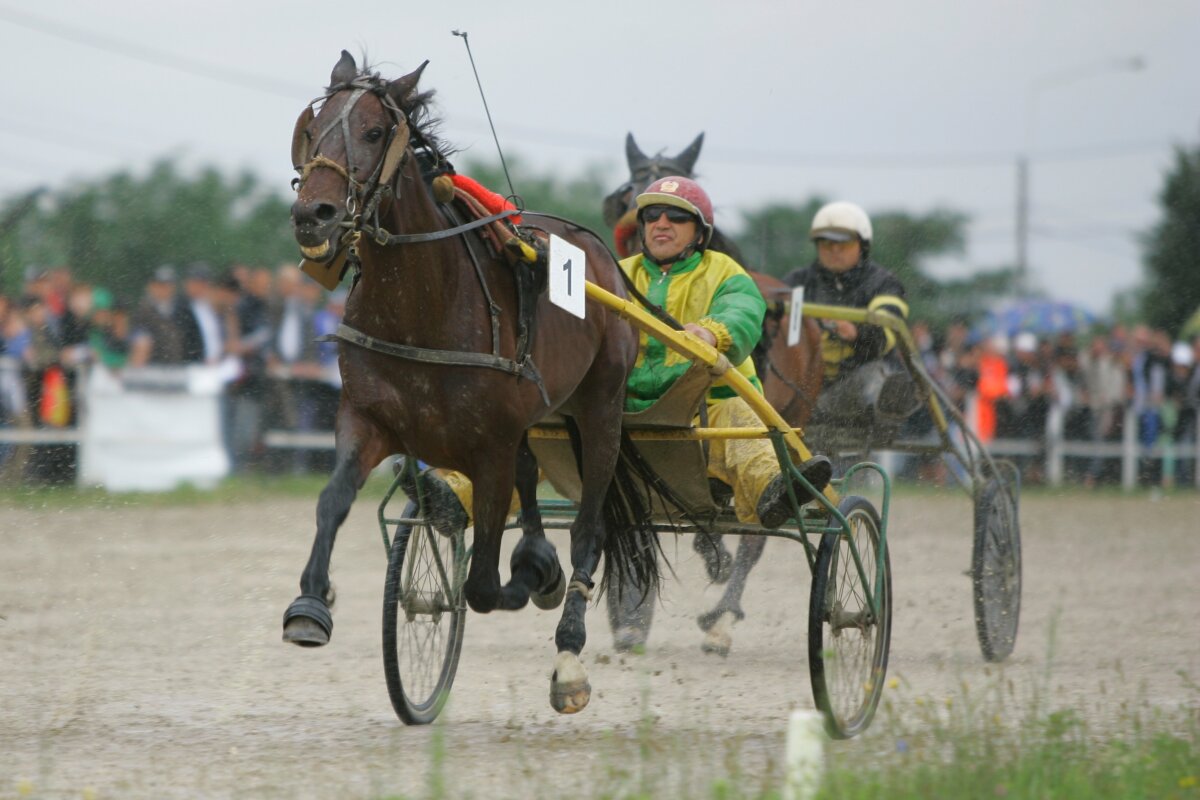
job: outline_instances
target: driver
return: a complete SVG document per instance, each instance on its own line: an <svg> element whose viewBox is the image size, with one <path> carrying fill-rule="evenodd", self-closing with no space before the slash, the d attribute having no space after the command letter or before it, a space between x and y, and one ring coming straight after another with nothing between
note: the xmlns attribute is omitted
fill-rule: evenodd
<svg viewBox="0 0 1200 800"><path fill-rule="evenodd" d="M895 346L895 333L879 326L839 320L823 321L822 354L825 368L823 389L814 412L814 419L825 425L871 430L876 422L897 424L914 412L920 403L910 377L883 357ZM818 251L814 264L790 272L782 279L791 286L804 286L804 302L882 310L906 320L908 315L905 287L893 273L871 259L872 225L867 213L855 203L842 201L825 204L813 218L810 235Z"/></svg>
<svg viewBox="0 0 1200 800"><path fill-rule="evenodd" d="M745 270L729 256L707 248L713 232L713 207L705 191L691 179L675 176L658 179L636 198L637 219L643 252L620 261L620 266L642 294L681 323L685 330L721 352L737 370L761 390L750 355L761 334L766 302ZM777 528L792 516L786 485L772 443L766 438L713 440L709 449L708 475L732 487L736 515L741 522ZM627 383L626 411L641 411L652 405L690 366L692 362L644 332L640 335L638 357ZM466 524L465 508L470 508L469 483L462 475L427 470L421 474L434 502L443 507L430 510L436 527L439 520ZM707 396L708 425L719 428L760 427L762 421L729 386L715 385ZM825 456L813 456L799 468L818 492L831 480L831 463ZM813 499L801 486L794 487L801 504Z"/></svg>

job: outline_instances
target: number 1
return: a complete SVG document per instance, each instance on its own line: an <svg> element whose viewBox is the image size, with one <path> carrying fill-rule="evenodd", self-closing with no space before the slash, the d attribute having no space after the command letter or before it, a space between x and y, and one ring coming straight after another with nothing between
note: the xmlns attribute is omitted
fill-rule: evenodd
<svg viewBox="0 0 1200 800"><path fill-rule="evenodd" d="M572 259L567 259L563 265L562 269L567 273L567 294L572 295Z"/></svg>

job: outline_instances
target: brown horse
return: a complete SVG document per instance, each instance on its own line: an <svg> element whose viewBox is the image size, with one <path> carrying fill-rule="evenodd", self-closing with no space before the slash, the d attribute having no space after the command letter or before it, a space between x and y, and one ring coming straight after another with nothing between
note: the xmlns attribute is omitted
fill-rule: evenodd
<svg viewBox="0 0 1200 800"><path fill-rule="evenodd" d="M298 197L292 208L293 233L307 259L320 265L347 265L356 271L338 340L343 389L337 415L335 468L317 503L317 532L297 597L284 616L284 640L311 647L328 643L332 629L329 561L337 532L370 471L388 455L402 453L464 473L474 482L474 545L464 595L476 612L522 608L532 596L549 608L561 601L566 581L553 546L539 530L527 530L513 556L511 581L502 587L498 568L501 540L526 429L553 411L569 416L578 428L583 498L571 531L571 577L555 641L559 652L551 682L551 703L559 712L577 712L589 702L590 685L577 657L585 642L584 613L601 553L607 570L655 581L654 551L621 530L607 537L604 516L618 454L625 383L636 356L637 338L630 326L591 301L582 320L537 297L535 337L519 322L519 270L530 270L437 202L421 164L447 166L445 149L432 132L428 93L416 90L423 68L390 82L358 66L344 50L324 95L300 115L292 145ZM602 242L561 221L539 218L538 230L567 240L585 252L587 279L621 296L624 292L617 265ZM533 339L525 354L520 342Z"/></svg>
<svg viewBox="0 0 1200 800"><path fill-rule="evenodd" d="M820 353L820 328L813 318L802 320L800 342L794 346L787 345L790 287L770 275L749 272L768 304L762 337L753 355L766 398L791 425L804 426L810 417L823 379L823 365ZM704 558L710 579L728 583L721 599L713 609L699 617L698 623L708 635L703 646L706 651L728 654L733 622L744 617L740 604L747 576L764 551L765 536L741 536L735 557L731 557L717 536L696 535L693 545ZM645 156L629 133L626 140L626 156L631 178L603 201L604 221L613 228L616 252L623 257L639 252L642 247L636 219L636 196L655 180L671 175L691 177L703 143L703 132L677 156ZM609 616L617 649L628 649L643 644L648 634L653 610L651 602L638 603L638 594L630 592L620 596L608 595ZM717 228L709 246L745 264L737 246Z"/></svg>

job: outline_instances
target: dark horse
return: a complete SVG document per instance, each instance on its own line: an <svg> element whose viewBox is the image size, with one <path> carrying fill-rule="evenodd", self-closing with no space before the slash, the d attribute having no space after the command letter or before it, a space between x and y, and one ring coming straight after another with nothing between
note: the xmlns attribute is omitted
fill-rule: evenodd
<svg viewBox="0 0 1200 800"><path fill-rule="evenodd" d="M551 703L559 712L575 712L587 705L591 690L578 656L586 641L584 615L601 553L607 566L655 582L654 550L628 541L626 530L607 538L604 514L618 456L625 383L637 352L637 337L630 326L591 301L582 320L536 297L536 333L524 358L519 342L527 338L518 319L518 270L532 269L457 220L436 199L421 164L447 164L445 148L432 132L428 93L416 90L423 67L390 82L358 66L344 50L324 96L304 110L296 125L292 159L300 174L292 217L295 237L308 261L335 266L346 256L356 272L338 339L343 386L336 421L336 459L332 476L319 497L315 543L300 582L301 593L284 614L284 640L311 647L328 643L332 629L330 559L337 532L370 471L386 457L397 452L464 473L474 482L474 546L464 594L473 611L519 610L531 597L547 608L567 597L555 640L559 652L551 682ZM538 529L527 528L513 555L510 582L502 587L498 567L502 534L527 428L554 410L572 418L578 430L583 498L571 531L571 577L568 585L551 544ZM561 221L539 217L538 231L566 239L586 253L587 279L623 297L618 268L602 242Z"/></svg>
<svg viewBox="0 0 1200 800"><path fill-rule="evenodd" d="M754 271L749 272L768 303L762 338L753 355L766 398L791 425L804 426L811 415L823 379L819 326L813 318L803 319L800 342L793 347L786 344L790 313L784 302L790 295L790 287L775 278ZM672 175L691 177L703 143L703 132L677 156L646 156L629 133L626 140L626 156L631 178L603 201L604 220L614 231L615 248L622 258L640 251L641 245L636 218L635 197L656 179ZM749 573L764 551L765 536L741 536L735 557L731 559L719 538L699 534L695 540L696 549L704 556L710 579L729 584L717 605L698 619L707 636L703 646L706 651L728 654L733 622L744 616L739 602ZM609 614L617 647L623 650L643 643L648 635L653 603L636 604L636 592L619 596L609 593ZM719 228L715 230L709 247L728 254L744 265L739 248Z"/></svg>

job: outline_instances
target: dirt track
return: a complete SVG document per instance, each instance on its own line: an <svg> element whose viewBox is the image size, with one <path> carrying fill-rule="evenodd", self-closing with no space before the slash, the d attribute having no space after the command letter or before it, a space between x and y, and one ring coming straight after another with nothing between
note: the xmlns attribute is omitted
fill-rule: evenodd
<svg viewBox="0 0 1200 800"><path fill-rule="evenodd" d="M591 706L577 717L558 717L546 701L557 611L471 617L451 703L437 726L407 729L393 716L382 675L379 628L384 556L370 501L356 506L333 554L339 597L333 643L317 651L282 645L279 616L293 596L310 544L314 502L273 499L260 504L166 509L36 511L0 509L0 796L123 798L427 796L442 778L449 797L555 797L650 785L658 796L693 796L736 765L750 788L776 780L788 712L811 704L804 637L809 582L799 546L773 541L745 600L749 618L735 630L734 652L726 660L702 656L694 616L716 600L687 541L667 545L682 581L668 585L647 656L616 657L601 607L589 614L591 638L583 656L595 690ZM884 694L904 713L918 697L941 699L1003 677L1023 697L1044 686L1056 705L1074 705L1103 726L1124 701L1171 707L1200 701L1177 673L1200 679L1198 498L1026 497L1023 508L1025 587L1018 649L1002 670L984 665L976 643L969 586L970 504L962 494L903 495L893 505L891 529L895 607L890 674L902 683ZM834 745L847 754L890 746L879 724L861 740Z"/></svg>

